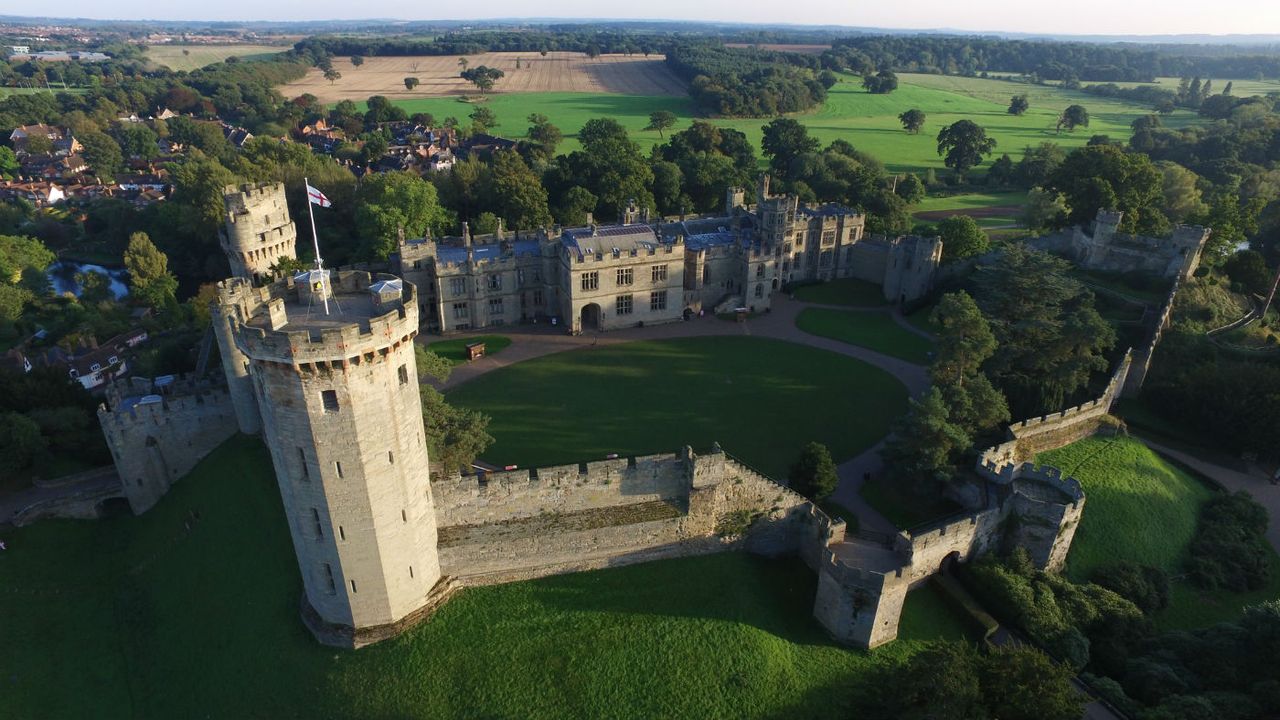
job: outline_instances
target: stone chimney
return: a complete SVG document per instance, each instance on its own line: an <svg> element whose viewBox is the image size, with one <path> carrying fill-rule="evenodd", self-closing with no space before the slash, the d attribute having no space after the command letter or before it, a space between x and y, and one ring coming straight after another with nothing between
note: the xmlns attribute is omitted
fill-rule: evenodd
<svg viewBox="0 0 1280 720"><path fill-rule="evenodd" d="M586 214L586 226L594 226L595 222L594 219L593 212L588 211Z"/></svg>
<svg viewBox="0 0 1280 720"><path fill-rule="evenodd" d="M471 244L471 236L468 222L464 221L462 224L462 238L464 247L470 248Z"/></svg>
<svg viewBox="0 0 1280 720"><path fill-rule="evenodd" d="M499 217L496 224L495 235L496 239L500 241L504 239L504 223L503 218Z"/></svg>

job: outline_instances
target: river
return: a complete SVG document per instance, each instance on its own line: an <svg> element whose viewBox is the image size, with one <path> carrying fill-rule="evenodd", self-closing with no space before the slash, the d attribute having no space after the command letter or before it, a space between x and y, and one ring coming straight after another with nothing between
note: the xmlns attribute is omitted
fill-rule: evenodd
<svg viewBox="0 0 1280 720"><path fill-rule="evenodd" d="M76 275L80 273L91 272L106 276L110 281L110 289L116 299L122 299L128 295L127 272L124 268L111 268L89 263L83 263L66 260L59 260L48 267L46 273L54 292L59 295L69 292L79 297L81 290L80 286L76 279Z"/></svg>

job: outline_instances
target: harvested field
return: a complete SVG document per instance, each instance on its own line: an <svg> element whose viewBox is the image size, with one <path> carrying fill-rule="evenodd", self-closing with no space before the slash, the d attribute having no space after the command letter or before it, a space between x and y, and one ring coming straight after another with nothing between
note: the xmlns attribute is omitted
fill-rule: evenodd
<svg viewBox="0 0 1280 720"><path fill-rule="evenodd" d="M334 58L333 66L343 77L333 83L325 81L320 70L312 69L304 79L282 87L281 92L288 98L310 92L326 104L346 99L363 100L375 94L400 99L476 94L479 90L460 77L459 58L465 57L469 67L486 66L501 69L505 74L489 93L581 92L655 96L680 96L686 93L685 85L667 69L663 56L604 55L594 60L581 53L551 52L544 57L537 53L500 52L463 56L368 57L360 67L352 66L349 58ZM413 91L406 90L403 80L414 76L421 82Z"/></svg>
<svg viewBox="0 0 1280 720"><path fill-rule="evenodd" d="M148 47L146 53L147 59L176 71L191 71L216 63L222 62L230 57L251 58L264 57L291 49L290 45L238 44L218 45L183 45L169 44Z"/></svg>
<svg viewBox="0 0 1280 720"><path fill-rule="evenodd" d="M821 54L832 47L828 45L786 44L759 44L735 43L726 43L724 47L739 48L756 48L773 51L784 52L791 52L803 54Z"/></svg>

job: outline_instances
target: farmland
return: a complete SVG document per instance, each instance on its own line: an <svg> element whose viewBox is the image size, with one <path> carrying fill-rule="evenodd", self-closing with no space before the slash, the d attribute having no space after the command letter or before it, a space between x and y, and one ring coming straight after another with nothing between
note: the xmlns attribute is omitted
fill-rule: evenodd
<svg viewBox="0 0 1280 720"><path fill-rule="evenodd" d="M146 57L153 62L175 71L192 71L234 57L253 59L287 50L289 46L252 44L230 44L226 45L157 45L148 47Z"/></svg>
<svg viewBox="0 0 1280 720"><path fill-rule="evenodd" d="M1131 120L1151 111L1144 106L1051 87L977 78L903 74L899 90L887 95L874 95L862 90L859 78L845 73L831 90L827 102L815 112L796 115L823 144L841 138L879 158L892 172L945 171L936 149L936 134L942 126L966 118L981 124L997 142L996 154L1007 152L1017 161L1025 147L1051 141L1068 148L1083 146L1093 134L1105 134L1120 140L1129 137ZM498 133L511 138L523 137L528 113L543 113L566 132L565 152L577 149L575 134L589 118L606 116L618 119L645 149L662 141L657 132L642 132L650 112L667 109L681 118L676 130L683 128L695 118L695 109L687 96L533 92L528 94L491 96L487 103L499 119ZM439 117L465 118L472 106L449 97L414 97L406 94L402 85L392 97L409 112L429 112ZM1056 118L1068 104L1082 104L1090 111L1090 127L1071 133L1056 133ZM715 124L743 131L758 147L766 119L712 119ZM924 129L916 136L904 132L896 116L912 107L923 110L928 116ZM1020 117L1005 112L1011 95L1028 93L1032 108ZM1193 112L1181 110L1164 119L1165 126L1180 127L1198 121Z"/></svg>
<svg viewBox="0 0 1280 720"><path fill-rule="evenodd" d="M685 87L667 68L661 55L604 55L593 60L581 53L551 52L544 56L537 53L495 52L464 56L468 67L486 66L502 70L505 74L494 86L492 94L561 92L610 93L643 96L685 96ZM333 66L343 77L332 83L325 80L320 70L314 68L301 80L280 89L288 98L309 92L328 104L347 98L361 100L373 95L383 95L397 100L475 94L476 88L460 77L462 56L403 56L399 57L369 57L357 68L347 57L334 57ZM416 77L420 84L410 92L403 83L406 77Z"/></svg>

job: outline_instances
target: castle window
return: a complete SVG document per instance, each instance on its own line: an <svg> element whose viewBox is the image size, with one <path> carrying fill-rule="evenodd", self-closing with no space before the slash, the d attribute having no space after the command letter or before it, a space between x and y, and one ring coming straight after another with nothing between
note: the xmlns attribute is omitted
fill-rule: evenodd
<svg viewBox="0 0 1280 720"><path fill-rule="evenodd" d="M537 306L543 305L544 301L543 290L535 290L533 294L533 303Z"/></svg>
<svg viewBox="0 0 1280 720"><path fill-rule="evenodd" d="M495 273L487 275L487 285L489 290L501 290L502 286L502 275L499 273Z"/></svg>
<svg viewBox="0 0 1280 720"><path fill-rule="evenodd" d="M301 477L303 481L309 480L309 469L304 449L301 447L297 447L301 472Z"/></svg>
<svg viewBox="0 0 1280 720"><path fill-rule="evenodd" d="M703 272L703 282L708 284L711 280L711 269L709 265L704 265Z"/></svg>
<svg viewBox="0 0 1280 720"><path fill-rule="evenodd" d="M630 294L616 296L616 315L628 315L632 313L633 305L633 296Z"/></svg>
<svg viewBox="0 0 1280 720"><path fill-rule="evenodd" d="M581 290L588 291L597 290L599 286L599 274L596 270L591 272L583 273L581 277Z"/></svg>
<svg viewBox="0 0 1280 720"><path fill-rule="evenodd" d="M412 566L409 566L409 574L412 579L414 577L414 573L413 568Z"/></svg>
<svg viewBox="0 0 1280 720"><path fill-rule="evenodd" d="M389 464L394 464L394 458L393 451L388 450L388 458Z"/></svg>
<svg viewBox="0 0 1280 720"><path fill-rule="evenodd" d="M633 268L619 268L616 273L617 283L620 286L625 286L633 284Z"/></svg>
<svg viewBox="0 0 1280 720"><path fill-rule="evenodd" d="M323 530L322 525L318 511L316 508L312 508L314 537L317 541L323 539Z"/></svg>
<svg viewBox="0 0 1280 720"><path fill-rule="evenodd" d="M453 303L453 315L454 319L465 319L469 318L469 308L467 303L463 302L464 303Z"/></svg>
<svg viewBox="0 0 1280 720"><path fill-rule="evenodd" d="M835 243L835 231L827 231L822 234L822 246L829 246Z"/></svg>
<svg viewBox="0 0 1280 720"><path fill-rule="evenodd" d="M763 278L765 275L765 268L764 264L758 264L756 270L756 278Z"/></svg>
<svg viewBox="0 0 1280 720"><path fill-rule="evenodd" d="M330 564L324 562L323 566L327 583L327 592L332 595L336 593L336 587L334 575Z"/></svg>
<svg viewBox="0 0 1280 720"><path fill-rule="evenodd" d="M339 404L337 394L335 390L325 390L321 391L323 409L327 412L337 412L339 409Z"/></svg>
<svg viewBox="0 0 1280 720"><path fill-rule="evenodd" d="M452 296L458 296L466 294L466 279L461 277L450 278L450 290Z"/></svg>
<svg viewBox="0 0 1280 720"><path fill-rule="evenodd" d="M338 530L339 536L341 540L345 540L345 532L343 526L338 526Z"/></svg>
<svg viewBox="0 0 1280 720"><path fill-rule="evenodd" d="M659 311L667 309L667 290L651 292L650 301L650 311Z"/></svg>
<svg viewBox="0 0 1280 720"><path fill-rule="evenodd" d="M337 475L340 479L344 477L343 469L340 461L335 461L335 469Z"/></svg>
<svg viewBox="0 0 1280 720"><path fill-rule="evenodd" d="M651 268L652 282L656 283L666 281L668 278L668 265L656 265Z"/></svg>
<svg viewBox="0 0 1280 720"><path fill-rule="evenodd" d="M504 305L503 298L494 298L489 300L489 311L490 315L502 315L504 312Z"/></svg>
<svg viewBox="0 0 1280 720"><path fill-rule="evenodd" d="M407 365L401 364L398 369L398 377L400 385L404 385L408 384L409 378L407 369Z"/></svg>
<svg viewBox="0 0 1280 720"><path fill-rule="evenodd" d="M407 522L407 513L405 509L402 509L402 522L408 523Z"/></svg>
<svg viewBox="0 0 1280 720"><path fill-rule="evenodd" d="M357 591L356 586L356 582L353 580L350 581L351 589L351 590L354 595Z"/></svg>
<svg viewBox="0 0 1280 720"><path fill-rule="evenodd" d="M802 246L804 242L804 232L796 232L795 237L795 245L798 247Z"/></svg>
<svg viewBox="0 0 1280 720"><path fill-rule="evenodd" d="M790 267L790 261L784 261L782 265L782 270L784 273L789 271Z"/></svg>
<svg viewBox="0 0 1280 720"><path fill-rule="evenodd" d="M754 292L755 298L763 298L763 285L756 285Z"/></svg>

